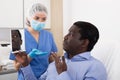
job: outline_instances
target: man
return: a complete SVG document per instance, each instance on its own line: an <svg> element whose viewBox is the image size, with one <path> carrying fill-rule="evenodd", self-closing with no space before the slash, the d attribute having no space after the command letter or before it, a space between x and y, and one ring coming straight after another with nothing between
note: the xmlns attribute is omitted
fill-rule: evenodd
<svg viewBox="0 0 120 80"><path fill-rule="evenodd" d="M20 30L11 30L12 38L12 50L15 51L20 50L21 49L22 41L22 37L20 32L18 31Z"/></svg>
<svg viewBox="0 0 120 80"><path fill-rule="evenodd" d="M12 44L12 50L13 52L9 54L12 55L14 53L15 55L18 54L14 52L18 51L21 50L22 41L22 37L20 31L18 30L11 30ZM18 60L14 60L15 65L14 63L14 65L16 70L19 70L21 64L18 62L16 61ZM12 60L15 59L15 56L10 56L9 58Z"/></svg>
<svg viewBox="0 0 120 80"><path fill-rule="evenodd" d="M30 66L28 64L30 63L27 63L27 59L21 64L25 64L21 69L24 75L25 80L107 80L107 77L106 70L103 64L99 61L93 57L91 55L90 51L91 51L98 40L99 38L99 33L97 28L92 24L88 22L80 21L76 22L75 22L69 30L69 32L64 38L63 48L66 52L64 56L62 59L58 57L57 56L56 54L52 54L55 60L55 62L51 63L50 64L46 72L39 78L38 79L36 78L35 77L32 71ZM18 59L21 58L18 54ZM27 65L29 66L26 66Z"/></svg>

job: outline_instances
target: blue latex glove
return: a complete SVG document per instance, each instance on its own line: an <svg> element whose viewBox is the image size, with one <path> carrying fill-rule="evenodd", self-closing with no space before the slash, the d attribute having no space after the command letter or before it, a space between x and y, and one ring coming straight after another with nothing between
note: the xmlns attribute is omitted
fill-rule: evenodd
<svg viewBox="0 0 120 80"><path fill-rule="evenodd" d="M38 56L42 56L47 54L49 52L43 52L37 49L32 49L32 51L27 55L31 58L34 58Z"/></svg>

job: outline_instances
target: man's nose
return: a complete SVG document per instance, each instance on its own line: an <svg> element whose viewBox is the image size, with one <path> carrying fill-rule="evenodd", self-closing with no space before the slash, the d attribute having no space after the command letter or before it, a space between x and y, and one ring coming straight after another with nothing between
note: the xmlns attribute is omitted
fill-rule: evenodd
<svg viewBox="0 0 120 80"><path fill-rule="evenodd" d="M68 35L67 34L64 38L64 40L67 40L68 39Z"/></svg>
<svg viewBox="0 0 120 80"><path fill-rule="evenodd" d="M13 42L17 42L17 40L13 38L12 41Z"/></svg>

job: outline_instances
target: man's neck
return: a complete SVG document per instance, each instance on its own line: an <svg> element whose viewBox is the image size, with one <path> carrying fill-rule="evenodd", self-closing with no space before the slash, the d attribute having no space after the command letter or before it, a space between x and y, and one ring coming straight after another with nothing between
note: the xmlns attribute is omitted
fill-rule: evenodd
<svg viewBox="0 0 120 80"><path fill-rule="evenodd" d="M70 59L76 55L80 54L84 52L87 52L85 51L77 51L79 52L75 52L69 53L68 51L67 55L68 54L67 58L68 56L68 59Z"/></svg>
<svg viewBox="0 0 120 80"><path fill-rule="evenodd" d="M70 54L68 54L67 58L68 56L68 59L70 59L74 56Z"/></svg>

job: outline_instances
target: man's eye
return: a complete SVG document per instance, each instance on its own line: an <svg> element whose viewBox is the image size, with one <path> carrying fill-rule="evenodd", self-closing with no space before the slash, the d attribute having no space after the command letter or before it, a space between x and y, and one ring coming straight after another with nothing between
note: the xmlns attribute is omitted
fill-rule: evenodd
<svg viewBox="0 0 120 80"><path fill-rule="evenodd" d="M18 36L13 36L15 38Z"/></svg>
<svg viewBox="0 0 120 80"><path fill-rule="evenodd" d="M72 37L73 37L73 34L69 35Z"/></svg>
<svg viewBox="0 0 120 80"><path fill-rule="evenodd" d="M18 38L18 36L12 36L12 38Z"/></svg>

